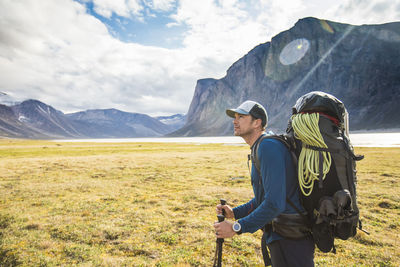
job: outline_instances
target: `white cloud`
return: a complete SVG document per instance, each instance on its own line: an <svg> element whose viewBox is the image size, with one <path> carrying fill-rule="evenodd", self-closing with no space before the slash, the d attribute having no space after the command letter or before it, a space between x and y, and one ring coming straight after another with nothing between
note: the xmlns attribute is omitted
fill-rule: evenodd
<svg viewBox="0 0 400 267"><path fill-rule="evenodd" d="M100 15L106 18L111 18L112 14L114 13L119 16L127 18L133 18L135 17L140 20L143 20L143 16L150 11L146 7L152 10L157 11L167 12L172 10L175 6L177 0L150 0L146 1L136 0L93 0L94 11ZM151 12L149 15L155 16Z"/></svg>
<svg viewBox="0 0 400 267"><path fill-rule="evenodd" d="M177 14L172 16L176 21L187 25L190 29L183 42L186 48L185 52L195 55L198 59L198 64L204 64L201 62L206 62L207 66L203 66L206 76L220 77L224 74L229 65L233 63L232 59L241 57L257 44L266 41L264 32L265 28L261 25L256 23L247 12L240 7L240 1L219 1L218 3L212 0L195 1L185 0L181 0L178 9ZM211 59L210 63L218 65L214 66L207 63L207 59ZM210 71L206 71L207 67ZM219 71L215 72L216 68Z"/></svg>
<svg viewBox="0 0 400 267"><path fill-rule="evenodd" d="M380 24L389 22L400 21L400 16L399 3L391 0L349 0L337 1L329 0L329 8L321 9L316 8L312 10L311 15L330 20L357 25L366 24Z"/></svg>
<svg viewBox="0 0 400 267"><path fill-rule="evenodd" d="M159 1L119 0L93 0L96 11L108 18L114 13L124 17L132 17L146 19L146 12L178 10L170 16L174 20L169 26L184 24L189 30L185 33L182 47L178 49L168 49L121 42L110 35L106 26L97 19L87 13L84 6L71 0L41 0L40 4L35 0L2 0L0 6L0 90L20 99L35 98L65 112L96 108L117 108L127 111L159 115L186 112L189 106L197 79L212 77L221 79L228 67L259 43L267 42L276 34L291 27L300 17L311 16L355 24L378 23L400 20L399 7L394 1L384 0L369 1L357 0L324 0L325 7L319 0L246 0L204 0L200 1L186 0L175 1L169 0Z"/></svg>
<svg viewBox="0 0 400 267"><path fill-rule="evenodd" d="M140 0L93 0L94 8L95 12L107 18L111 18L112 14L114 13L121 17L125 17L129 18L133 15L139 15L142 10L143 10L143 6L141 5Z"/></svg>
<svg viewBox="0 0 400 267"><path fill-rule="evenodd" d="M136 15L140 13L143 9L143 7L140 2L140 0L127 0L127 6L132 13Z"/></svg>
<svg viewBox="0 0 400 267"><path fill-rule="evenodd" d="M161 78L168 82L169 71L165 66L172 65L171 51L165 49L124 43L114 39L109 35L105 26L96 19L85 13L85 9L77 3L65 0L61 0L56 3L51 1L40 3L49 8L25 15L18 3L3 4L1 9L9 12L2 12L0 53L0 69L2 74L0 78L0 90L8 92L20 99L35 98L50 104L59 109L66 111L76 108L80 109L102 107L112 107L116 104L125 105L127 110L144 112L155 111L143 106L128 105L145 93L154 94L160 94L157 90L166 90L167 84L160 85ZM31 12L35 5L27 1L25 5L32 5ZM4 27L6 24L13 24L13 27ZM20 18L15 18L15 14L19 14ZM180 86L172 90L180 90ZM124 94L119 93L122 89ZM175 81L170 80L171 84Z"/></svg>
<svg viewBox="0 0 400 267"><path fill-rule="evenodd" d="M150 7L156 10L167 12L173 9L175 5L176 1L177 0L152 0L149 4Z"/></svg>

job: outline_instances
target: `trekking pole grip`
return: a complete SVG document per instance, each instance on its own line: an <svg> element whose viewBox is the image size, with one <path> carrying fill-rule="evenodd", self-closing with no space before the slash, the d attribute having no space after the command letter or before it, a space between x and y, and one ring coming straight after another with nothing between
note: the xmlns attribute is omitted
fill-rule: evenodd
<svg viewBox="0 0 400 267"><path fill-rule="evenodd" d="M218 214L217 217L219 222L220 222L224 221L225 217L225 211L226 210L222 209L222 214ZM226 200L224 199L220 199L220 204L222 205L226 205Z"/></svg>
<svg viewBox="0 0 400 267"><path fill-rule="evenodd" d="M226 200L224 199L220 199L220 204L222 205L226 205ZM222 209L222 215L225 216L225 211L226 210Z"/></svg>

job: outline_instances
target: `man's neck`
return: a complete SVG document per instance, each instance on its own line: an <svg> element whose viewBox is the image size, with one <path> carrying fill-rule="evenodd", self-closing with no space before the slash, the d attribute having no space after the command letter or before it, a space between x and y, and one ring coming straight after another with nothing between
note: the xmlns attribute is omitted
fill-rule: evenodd
<svg viewBox="0 0 400 267"><path fill-rule="evenodd" d="M257 140L264 132L262 131L256 131L252 134L247 136L242 136L242 137L249 146L252 147L253 145Z"/></svg>

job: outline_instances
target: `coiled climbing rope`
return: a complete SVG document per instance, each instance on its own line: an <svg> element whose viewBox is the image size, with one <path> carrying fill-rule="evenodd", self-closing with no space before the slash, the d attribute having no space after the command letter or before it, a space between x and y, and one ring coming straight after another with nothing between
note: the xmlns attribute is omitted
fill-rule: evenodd
<svg viewBox="0 0 400 267"><path fill-rule="evenodd" d="M300 114L300 113L292 116L292 125L296 138L302 141L302 149L298 161L298 178L301 191L305 196L309 196L312 192L314 184L314 181L319 180L319 162L320 160L319 153L322 153L323 163L323 172L322 179L324 180L330 169L331 163L331 156L329 152L324 151L320 151L307 147L307 145L319 148L328 148L324 141L318 126L319 120L319 113L308 113Z"/></svg>

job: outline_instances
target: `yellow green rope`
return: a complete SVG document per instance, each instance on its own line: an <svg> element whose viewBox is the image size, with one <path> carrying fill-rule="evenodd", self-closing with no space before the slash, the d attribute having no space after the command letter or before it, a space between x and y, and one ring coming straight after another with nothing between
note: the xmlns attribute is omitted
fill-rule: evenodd
<svg viewBox="0 0 400 267"><path fill-rule="evenodd" d="M327 148L319 129L318 123L319 121L319 113L312 113L310 114L296 114L292 116L292 125L296 138L302 141L303 146L298 161L298 176L300 188L302 192L305 196L309 196L312 192L315 180L319 180L319 152L306 147L306 145L322 148ZM329 152L323 151L323 179L325 179L326 175L329 171L331 164L331 156Z"/></svg>

